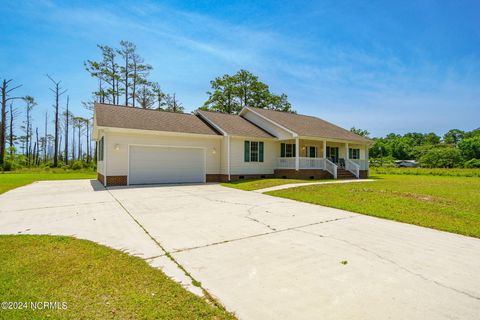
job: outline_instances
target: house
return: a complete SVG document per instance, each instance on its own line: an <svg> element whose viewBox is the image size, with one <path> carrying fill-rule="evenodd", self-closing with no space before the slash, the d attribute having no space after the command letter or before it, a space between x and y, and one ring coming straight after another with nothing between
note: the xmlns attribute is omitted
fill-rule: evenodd
<svg viewBox="0 0 480 320"><path fill-rule="evenodd" d="M395 166L400 167L418 167L418 163L414 160L396 160L395 162Z"/></svg>
<svg viewBox="0 0 480 320"><path fill-rule="evenodd" d="M119 185L227 181L245 179L273 177L311 179L334 178L368 178L368 149L372 141L316 117L248 107L244 108L238 115L234 115L198 110L194 114L176 113L104 104L95 104L93 137L97 142L97 163L98 179L102 184L110 186Z"/></svg>

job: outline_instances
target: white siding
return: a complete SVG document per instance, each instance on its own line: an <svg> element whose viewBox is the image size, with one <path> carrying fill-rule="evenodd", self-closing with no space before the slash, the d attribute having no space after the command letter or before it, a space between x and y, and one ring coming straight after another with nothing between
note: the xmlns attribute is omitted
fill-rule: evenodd
<svg viewBox="0 0 480 320"><path fill-rule="evenodd" d="M240 138L231 137L231 175L262 174L273 174L277 156L279 153L279 141L264 140L260 139ZM264 141L264 162L244 162L244 141Z"/></svg>
<svg viewBox="0 0 480 320"><path fill-rule="evenodd" d="M105 161L99 161L98 158L98 153L97 156L97 172L105 176ZM98 143L103 136L105 136L102 134L104 133L100 134L98 140L96 141L97 145L97 150L96 148L97 153L99 152L98 147ZM104 152L104 156L105 158L105 154Z"/></svg>
<svg viewBox="0 0 480 320"><path fill-rule="evenodd" d="M218 174L220 170L222 144L220 139L216 137L212 137L173 135L147 134L108 132L105 145L108 176L123 175L128 175L128 145L176 146L189 147L200 147L205 148L206 160L206 174ZM115 150L115 144L118 144L119 150ZM215 153L212 152L215 148Z"/></svg>

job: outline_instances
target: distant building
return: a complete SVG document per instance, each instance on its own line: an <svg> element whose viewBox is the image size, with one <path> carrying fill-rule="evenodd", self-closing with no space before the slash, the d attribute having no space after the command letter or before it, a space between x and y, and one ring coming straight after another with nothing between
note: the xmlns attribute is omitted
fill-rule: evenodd
<svg viewBox="0 0 480 320"><path fill-rule="evenodd" d="M418 167L418 162L414 160L397 160L396 162L395 160L395 165L398 167Z"/></svg>

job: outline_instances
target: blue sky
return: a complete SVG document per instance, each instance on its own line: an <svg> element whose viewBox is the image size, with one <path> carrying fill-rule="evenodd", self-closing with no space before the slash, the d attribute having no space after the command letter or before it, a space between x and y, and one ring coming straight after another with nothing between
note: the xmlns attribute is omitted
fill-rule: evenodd
<svg viewBox="0 0 480 320"><path fill-rule="evenodd" d="M382 136L390 132L403 133L411 131L443 133L452 128L470 130L480 126L480 1L224 1L117 1L113 2L87 1L19 1L1 0L0 77L11 79L24 86L17 93L33 95L39 104L34 114L40 127L46 110L52 110L53 97L48 89L47 73L60 80L68 92L74 113L85 116L89 113L81 108L81 102L89 99L96 83L84 70L83 60L100 58L96 44L117 45L120 40L129 40L136 44L140 53L154 68L151 79L159 82L166 92L175 92L188 111L193 111L206 100L210 79L244 68L252 72L269 85L274 93L286 93L297 112L318 116L347 128L354 126L369 130L373 136ZM18 110L24 106L17 103Z"/></svg>

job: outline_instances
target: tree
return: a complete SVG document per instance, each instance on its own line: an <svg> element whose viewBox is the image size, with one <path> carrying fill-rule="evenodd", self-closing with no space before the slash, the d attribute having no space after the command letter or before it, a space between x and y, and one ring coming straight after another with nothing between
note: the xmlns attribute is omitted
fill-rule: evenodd
<svg viewBox="0 0 480 320"><path fill-rule="evenodd" d="M172 96L168 94L166 96L166 106L165 111L174 112L178 112L180 113L184 111L184 107L183 106L176 98L175 92Z"/></svg>
<svg viewBox="0 0 480 320"><path fill-rule="evenodd" d="M462 155L462 156L465 160L476 159L480 159L480 135L470 138L464 139L460 142L458 143L458 147Z"/></svg>
<svg viewBox="0 0 480 320"><path fill-rule="evenodd" d="M156 102L157 106L156 109L159 110L163 110L163 109L167 104L167 100L166 102L167 95L161 90L160 86L157 82L153 82L151 85L151 89L155 97Z"/></svg>
<svg viewBox="0 0 480 320"><path fill-rule="evenodd" d="M34 106L38 105L37 104L32 96L25 96L23 99L26 104L26 119L24 123L25 125L24 127L26 139L26 153L27 161L30 165L31 157L31 143L32 135L33 135L31 122L32 122L31 116L31 112Z"/></svg>
<svg viewBox="0 0 480 320"><path fill-rule="evenodd" d="M127 107L129 104L129 100L131 97L129 96L130 80L132 76L131 73L131 68L132 64L131 61L134 54L136 50L136 46L132 43L128 41L123 41L124 40L120 41L120 48L116 52L121 56L123 60L123 64L120 68L121 77L120 78L120 82L122 82L124 86L124 91L125 101L124 103Z"/></svg>
<svg viewBox="0 0 480 320"><path fill-rule="evenodd" d="M353 127L349 130L352 132L356 134L364 137L367 137L371 134L366 130L365 130L358 128L358 129L354 127Z"/></svg>
<svg viewBox="0 0 480 320"><path fill-rule="evenodd" d="M11 83L12 79L9 80L3 79L1 89L0 87L1 94L1 98L0 121L0 167L2 167L4 163L5 158L6 136L6 118L7 110L6 110L8 102L16 99L20 99L23 97L10 97L9 94L13 91L22 86L20 84L9 89L9 84Z"/></svg>
<svg viewBox="0 0 480 320"><path fill-rule="evenodd" d="M9 151L10 159L13 159L15 150L14 143L15 138L14 131L14 120L18 114L17 115L17 110L13 108L13 104L12 101L9 105L9 113L10 117L9 124Z"/></svg>
<svg viewBox="0 0 480 320"><path fill-rule="evenodd" d="M130 67L132 76L132 93L131 95L132 99L133 107L135 107L135 102L138 101L137 96L137 90L138 86L142 85L145 87L148 83L147 79L149 74L152 69L150 65L144 63L144 59L138 54L134 52L131 57L131 63Z"/></svg>
<svg viewBox="0 0 480 320"><path fill-rule="evenodd" d="M428 167L432 168L435 167L450 168L457 167L462 164L462 158L459 150L455 148L449 147L438 147L436 148L432 148L420 158L420 163L422 167Z"/></svg>
<svg viewBox="0 0 480 320"><path fill-rule="evenodd" d="M69 137L69 133L70 119L72 118L72 114L69 111L69 97L67 94L66 110L63 114L64 119L65 137L65 148L64 152L65 164L68 165L68 151L69 145L68 147Z"/></svg>
<svg viewBox="0 0 480 320"><path fill-rule="evenodd" d="M452 129L445 133L443 137L443 141L448 144L454 144L455 146L462 140L465 133L464 131L457 129Z"/></svg>
<svg viewBox="0 0 480 320"><path fill-rule="evenodd" d="M50 90L54 93L55 97L55 104L53 105L55 112L55 117L54 121L55 125L54 132L54 162L53 166L56 167L58 166L59 141L59 101L60 97L68 90L63 90L60 86L61 81L56 81L51 77L48 74L47 77L51 80L54 85L54 89L50 88Z"/></svg>
<svg viewBox="0 0 480 320"><path fill-rule="evenodd" d="M155 95L148 84L143 84L136 97L136 99L141 108L148 109L149 109L154 105L155 101Z"/></svg>
<svg viewBox="0 0 480 320"><path fill-rule="evenodd" d="M245 70L240 70L233 76L226 74L221 77L216 78L210 82L212 90L206 93L210 96L204 104L202 108L232 114L237 114L242 108L246 106L269 109L287 112L292 112L291 104L288 101L287 95L283 94L279 95L275 95L270 92L268 85L258 80L258 77Z"/></svg>

